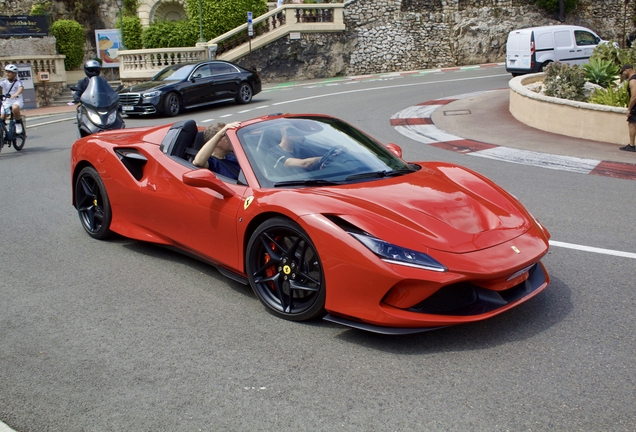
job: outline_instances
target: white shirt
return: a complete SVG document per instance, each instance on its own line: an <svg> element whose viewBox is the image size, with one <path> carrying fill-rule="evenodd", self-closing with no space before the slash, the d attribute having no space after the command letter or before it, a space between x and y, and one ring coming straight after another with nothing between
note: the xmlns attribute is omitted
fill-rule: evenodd
<svg viewBox="0 0 636 432"><path fill-rule="evenodd" d="M7 95L10 91L10 96L16 93L20 87L23 87L23 83L17 78L12 82L5 78L0 82L0 86L2 89L2 94ZM12 100L17 101L22 101L23 99L22 93Z"/></svg>

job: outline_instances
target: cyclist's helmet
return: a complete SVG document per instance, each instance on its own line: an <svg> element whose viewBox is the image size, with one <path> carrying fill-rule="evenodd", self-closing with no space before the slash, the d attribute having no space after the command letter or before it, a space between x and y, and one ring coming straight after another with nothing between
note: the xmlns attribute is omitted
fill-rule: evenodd
<svg viewBox="0 0 636 432"><path fill-rule="evenodd" d="M84 69L86 76L90 78L91 77L97 76L100 74L100 70L101 70L99 62L95 60L87 60L84 65Z"/></svg>
<svg viewBox="0 0 636 432"><path fill-rule="evenodd" d="M14 64L9 64L4 67L5 71L16 73L18 72L18 69L16 65Z"/></svg>

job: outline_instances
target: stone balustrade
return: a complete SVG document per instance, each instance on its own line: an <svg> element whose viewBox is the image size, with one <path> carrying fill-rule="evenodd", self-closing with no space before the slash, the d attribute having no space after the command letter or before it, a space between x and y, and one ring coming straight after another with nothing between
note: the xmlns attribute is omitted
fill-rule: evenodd
<svg viewBox="0 0 636 432"><path fill-rule="evenodd" d="M345 30L343 3L318 3L314 4L286 4L270 11L258 17L253 20L254 36L250 39L247 34L248 24L246 23L206 43L197 43L197 47L154 49L130 50L119 51L118 55L120 62L120 77L122 81L129 82L147 79L151 77L166 66L192 61L199 61L211 58L233 61L248 54L250 49L255 50L275 40L294 33L340 32Z"/></svg>
<svg viewBox="0 0 636 432"><path fill-rule="evenodd" d="M50 80L46 84L66 83L66 74L64 62L66 56L62 55L30 55L26 56L6 56L0 57L0 67L3 71L6 64L11 64L30 63L32 71L34 85L41 85L38 75L39 72L48 72Z"/></svg>

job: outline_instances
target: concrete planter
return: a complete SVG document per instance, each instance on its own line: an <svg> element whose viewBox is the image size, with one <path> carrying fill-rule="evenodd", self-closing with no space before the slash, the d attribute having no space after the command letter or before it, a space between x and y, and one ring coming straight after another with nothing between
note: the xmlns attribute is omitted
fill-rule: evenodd
<svg viewBox="0 0 636 432"><path fill-rule="evenodd" d="M544 79L544 73L537 73L514 78L509 82L510 92L510 101L509 110L516 119L532 127L542 130L567 136L623 145L629 143L628 130L626 119L627 109L589 103L573 101L542 95L529 90L524 86Z"/></svg>

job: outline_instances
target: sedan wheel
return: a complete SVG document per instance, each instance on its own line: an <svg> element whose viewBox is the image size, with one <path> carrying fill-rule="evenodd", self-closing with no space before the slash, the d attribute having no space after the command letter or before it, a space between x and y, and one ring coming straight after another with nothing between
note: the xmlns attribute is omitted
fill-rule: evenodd
<svg viewBox="0 0 636 432"><path fill-rule="evenodd" d="M236 97L236 102L240 104L244 104L249 103L252 99L253 93L252 89L250 85L246 83L242 83L239 89L238 93Z"/></svg>
<svg viewBox="0 0 636 432"><path fill-rule="evenodd" d="M164 115L171 117L178 115L180 111L180 103L178 95L174 93L169 93L166 97L164 101L164 105L163 109Z"/></svg>
<svg viewBox="0 0 636 432"><path fill-rule="evenodd" d="M109 237L112 233L109 228L112 216L109 199L102 181L97 171L92 167L86 167L80 172L75 185L75 203L81 223L86 232L92 237L98 239L104 239Z"/></svg>
<svg viewBox="0 0 636 432"><path fill-rule="evenodd" d="M324 278L321 263L317 252L312 242L300 226L291 221L281 218L273 218L260 225L250 238L247 248L246 266L250 284L256 295L269 311L282 318L295 321L307 320L324 315L325 294Z"/></svg>

